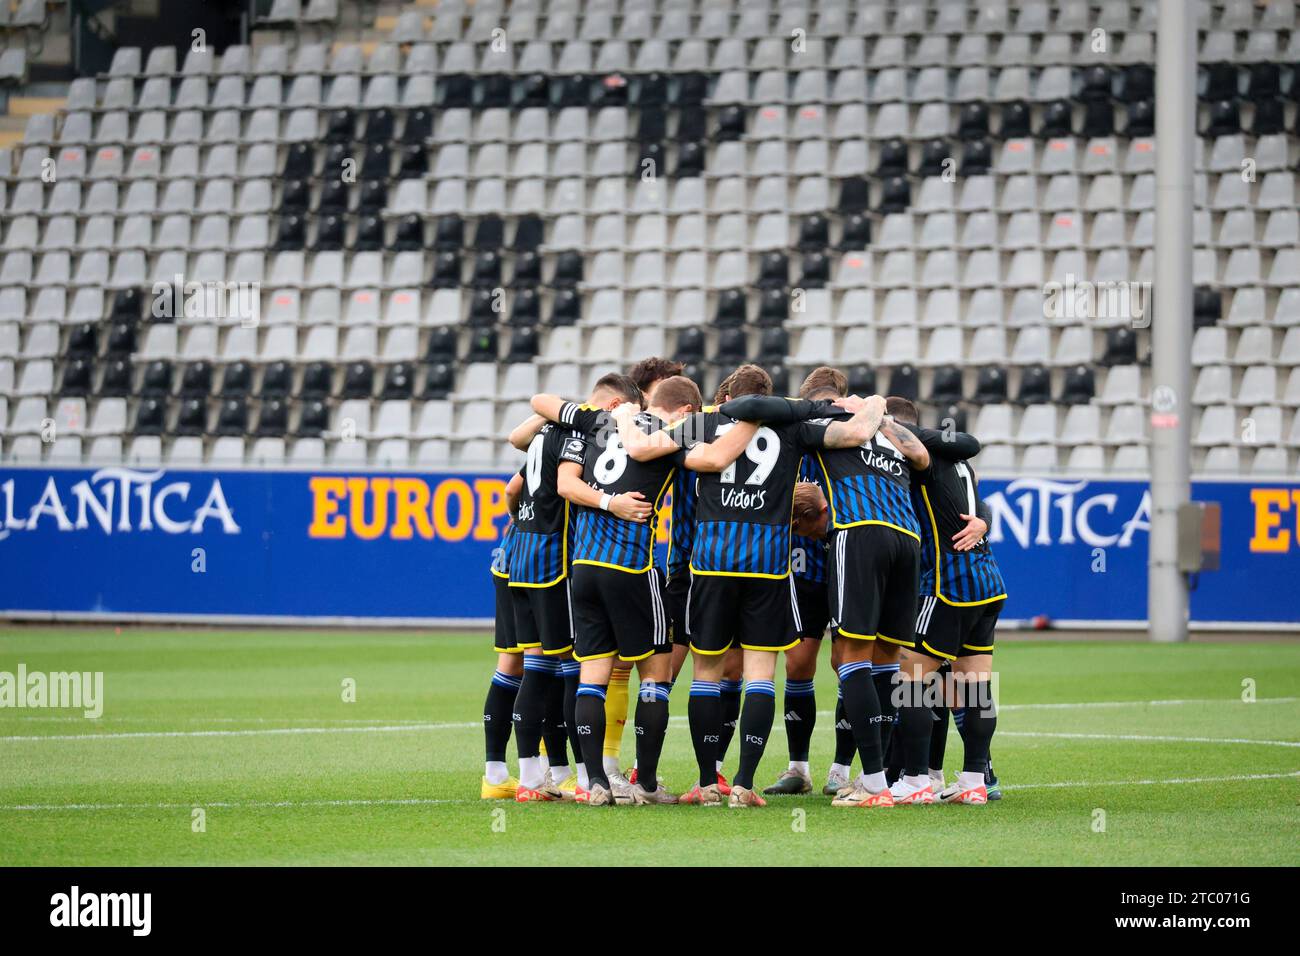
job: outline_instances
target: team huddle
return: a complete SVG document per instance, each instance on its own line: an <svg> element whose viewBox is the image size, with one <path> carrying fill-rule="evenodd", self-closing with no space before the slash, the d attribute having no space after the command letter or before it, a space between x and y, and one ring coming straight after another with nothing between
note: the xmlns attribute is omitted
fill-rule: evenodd
<svg viewBox="0 0 1300 956"><path fill-rule="evenodd" d="M527 459L506 487L511 521L494 556L496 666L485 703L486 767L481 796L529 802L765 806L755 778L775 721L777 659L784 654L788 766L762 795L812 792L809 751L817 714L814 686L818 653L829 626L839 687L835 717L835 754L823 791L837 807L863 808L941 802L978 805L1001 796L988 755L997 717L990 687L996 622L1007 593L986 536L989 521L971 465L981 446L967 433L919 427L917 408L907 398L849 396L845 374L827 366L810 372L795 398L774 397L771 377L760 366L742 365L724 379L709 406L678 363L650 357L623 374L603 375L582 404L544 393L532 398L533 415L508 437ZM669 724L669 696L688 656L692 659L687 716L699 777L680 797L665 787L658 766ZM634 712L635 764L625 775L620 762L631 667L640 677ZM949 786L942 771L950 713L964 743L963 769ZM671 494L670 544L663 564L654 554L660 509ZM729 783L722 770L735 736L739 736L739 764ZM510 776L505 751L514 731L519 775Z"/></svg>

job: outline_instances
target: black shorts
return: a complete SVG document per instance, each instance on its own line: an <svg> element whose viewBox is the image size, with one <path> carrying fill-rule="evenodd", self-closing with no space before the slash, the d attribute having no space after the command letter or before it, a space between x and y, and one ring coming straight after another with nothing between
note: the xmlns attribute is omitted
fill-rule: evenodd
<svg viewBox="0 0 1300 956"><path fill-rule="evenodd" d="M690 570L685 568L669 578L664 588L664 601L671 626L672 644L687 647L690 641L686 626L687 602L691 584Z"/></svg>
<svg viewBox="0 0 1300 956"><path fill-rule="evenodd" d="M528 587L515 585L510 588L513 596L516 646L521 649L541 648L545 655L558 655L572 650L574 643L574 631L571 621L570 580L566 578L545 587Z"/></svg>
<svg viewBox="0 0 1300 956"><path fill-rule="evenodd" d="M919 584L919 540L891 527L882 525L861 525L835 531L830 549L829 578L832 623L840 636L863 640L880 639L899 646L913 647Z"/></svg>
<svg viewBox="0 0 1300 956"><path fill-rule="evenodd" d="M793 577L765 578L692 573L688 602L687 627L692 651L710 655L722 654L736 643L746 649L776 651L788 650L799 642L799 611L795 594Z"/></svg>
<svg viewBox="0 0 1300 956"><path fill-rule="evenodd" d="M933 595L927 595L920 598L915 628L916 650L928 656L945 661L978 654L991 654L994 648L996 623L1006 599L1000 599L974 606L954 606Z"/></svg>
<svg viewBox="0 0 1300 956"><path fill-rule="evenodd" d="M661 577L657 567L642 573L630 572L591 565L575 564L571 573L574 624L576 633L574 657L580 661L617 656L622 661L636 661L671 650L668 622L663 600Z"/></svg>
<svg viewBox="0 0 1300 956"><path fill-rule="evenodd" d="M512 593L507 578L492 574L495 602L494 641L494 651L500 653L521 653L522 649L517 646Z"/></svg>
<svg viewBox="0 0 1300 956"><path fill-rule="evenodd" d="M820 640L824 637L830 619L830 610L827 586L825 582L815 582L796 577L794 581L800 624L799 637Z"/></svg>

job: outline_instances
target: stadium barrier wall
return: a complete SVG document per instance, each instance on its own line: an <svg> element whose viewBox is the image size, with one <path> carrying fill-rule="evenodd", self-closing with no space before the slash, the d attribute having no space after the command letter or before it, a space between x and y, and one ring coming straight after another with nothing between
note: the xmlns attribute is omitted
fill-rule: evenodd
<svg viewBox="0 0 1300 956"><path fill-rule="evenodd" d="M97 469L0 468L0 614L14 618L426 624L486 623L494 611L488 566L506 520L505 477L499 473L101 468ZM1023 478L981 480L981 491L994 516L990 536L1009 588L1004 619L1026 621L1041 615L1060 623L1099 625L1144 622L1150 497L1145 481ZM1222 504L1222 569L1197 576L1190 605L1195 623L1300 627L1300 481L1195 482L1193 497Z"/></svg>

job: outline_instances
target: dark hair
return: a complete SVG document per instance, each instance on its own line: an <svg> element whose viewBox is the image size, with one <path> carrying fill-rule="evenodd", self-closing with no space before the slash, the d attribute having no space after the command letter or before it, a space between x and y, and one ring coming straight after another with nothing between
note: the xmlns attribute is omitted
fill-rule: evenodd
<svg viewBox="0 0 1300 956"><path fill-rule="evenodd" d="M848 384L847 375L838 369L827 366L820 366L809 373L800 387L798 396L802 399L809 399L839 397L847 396L848 390Z"/></svg>
<svg viewBox="0 0 1300 956"><path fill-rule="evenodd" d="M643 397L640 389L637 385L629 376L619 373L609 373L598 379L593 389L593 393L603 390L610 391L625 401L639 405L643 405Z"/></svg>
<svg viewBox="0 0 1300 956"><path fill-rule="evenodd" d="M685 367L683 363L656 356L640 360L628 370L628 375L643 392L648 391L650 386L657 382L680 375Z"/></svg>
<svg viewBox="0 0 1300 956"><path fill-rule="evenodd" d="M678 375L663 379L655 389L653 395L654 404L664 410L674 410L683 406L690 406L692 411L698 411L702 404L702 397L698 386L688 378Z"/></svg>
<svg viewBox="0 0 1300 956"><path fill-rule="evenodd" d="M753 364L747 364L739 367L724 379L718 388L714 402L719 403L728 398L735 398L750 394L771 395L773 391L773 385L770 375L762 368Z"/></svg>
<svg viewBox="0 0 1300 956"><path fill-rule="evenodd" d="M890 415L899 421L913 425L919 424L919 414L916 406L911 400L898 396L888 396L886 400L886 413Z"/></svg>

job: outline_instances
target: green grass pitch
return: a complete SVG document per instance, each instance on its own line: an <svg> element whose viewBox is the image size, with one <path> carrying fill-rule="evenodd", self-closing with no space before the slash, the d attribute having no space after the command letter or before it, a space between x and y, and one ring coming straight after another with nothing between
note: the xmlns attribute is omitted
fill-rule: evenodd
<svg viewBox="0 0 1300 956"><path fill-rule="evenodd" d="M1300 865L1300 643L1157 645L1036 641L1008 643L998 652L1002 710L992 752L1007 797L984 808L938 806L869 811L832 809L826 797L773 798L765 810L685 807L603 808L479 801L483 753L480 709L494 659L485 634L115 629L107 628L0 629L0 671L103 671L105 714L94 722L70 711L0 709L0 865L487 864L854 864L877 859L885 846L896 864ZM694 766L685 724L686 686L675 690L663 772L676 790L690 784ZM817 687L821 712L813 744L813 775L822 782L833 743L834 679L824 650ZM779 715L758 782L769 783L786 763ZM948 771L957 768L962 747L954 729L949 742ZM355 680L356 702L343 701L343 683ZM1244 680L1252 680L1257 701L1242 701ZM624 765L633 759L630 729L624 744ZM195 809L203 810L204 829L195 833Z"/></svg>

